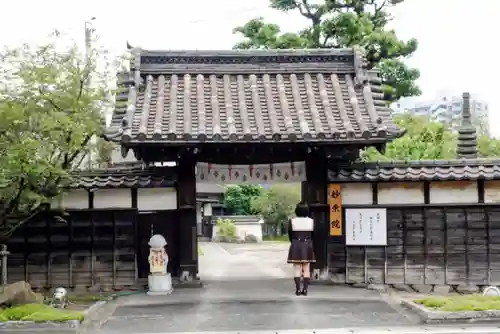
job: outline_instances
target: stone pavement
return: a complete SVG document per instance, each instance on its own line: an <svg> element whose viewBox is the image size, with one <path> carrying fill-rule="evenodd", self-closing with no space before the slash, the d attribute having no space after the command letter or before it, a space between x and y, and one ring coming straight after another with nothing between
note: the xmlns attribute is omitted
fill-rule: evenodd
<svg viewBox="0 0 500 334"><path fill-rule="evenodd" d="M470 327L466 328L458 327L444 327L438 326L426 327L422 326L416 327L407 327L369 328L353 328L317 330L296 330L274 331L243 331L221 332L202 332L205 334L500 334L500 328L496 327ZM200 332L187 333L184 332L180 333L170 333L173 334L195 334ZM150 334L148 333L141 333L144 334Z"/></svg>
<svg viewBox="0 0 500 334"><path fill-rule="evenodd" d="M309 296L295 297L291 269L285 262L287 249L287 244L227 244L203 243L202 248L204 254L200 258L200 275L205 284L202 289L176 289L172 295L165 297L156 297L139 294L118 299L106 322L97 333L115 334L150 333L208 333L254 331L261 333L295 330L305 333L312 328L318 330L335 328L339 329L356 327L367 328L386 326L406 326L416 324L416 320L405 312L397 305L377 292L343 286L311 286Z"/></svg>
<svg viewBox="0 0 500 334"><path fill-rule="evenodd" d="M293 276L293 268L285 262L288 254L288 243L276 243L248 244L216 243L201 243L201 247L204 255L199 257L200 275L202 281L211 281L242 280L254 280L280 278L288 278Z"/></svg>

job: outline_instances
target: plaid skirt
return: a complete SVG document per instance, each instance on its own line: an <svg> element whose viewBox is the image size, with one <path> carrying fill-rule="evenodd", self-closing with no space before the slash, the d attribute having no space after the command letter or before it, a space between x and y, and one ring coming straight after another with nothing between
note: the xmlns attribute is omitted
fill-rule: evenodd
<svg viewBox="0 0 500 334"><path fill-rule="evenodd" d="M291 244L289 249L287 263L307 263L316 262L315 258L314 253L312 241L311 239L292 239Z"/></svg>

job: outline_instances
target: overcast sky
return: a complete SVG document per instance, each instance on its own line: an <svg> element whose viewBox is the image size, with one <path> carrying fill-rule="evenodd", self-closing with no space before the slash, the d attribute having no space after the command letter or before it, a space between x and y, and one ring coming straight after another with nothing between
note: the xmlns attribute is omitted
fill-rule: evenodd
<svg viewBox="0 0 500 334"><path fill-rule="evenodd" d="M296 31L305 24L300 16L280 13L268 8L268 0L186 0L182 1L164 0L124 0L120 1L102 0L71 1L67 0L16 0L3 3L0 24L0 44L16 45L23 42L36 43L56 28L84 42L84 22L92 16L96 17L95 26L100 36L100 43L113 52L120 54L125 51L125 43L128 39L132 45L152 49L229 49L239 38L231 34L233 28L259 15L280 25L284 31ZM407 62L421 70L422 76L419 82L425 95L432 97L441 89L459 94L465 90L479 95L490 104L490 122L493 134L500 137L500 120L499 63L500 23L497 16L500 11L500 0L406 0L394 10L395 19L392 24L401 39L416 37L419 41L419 51Z"/></svg>

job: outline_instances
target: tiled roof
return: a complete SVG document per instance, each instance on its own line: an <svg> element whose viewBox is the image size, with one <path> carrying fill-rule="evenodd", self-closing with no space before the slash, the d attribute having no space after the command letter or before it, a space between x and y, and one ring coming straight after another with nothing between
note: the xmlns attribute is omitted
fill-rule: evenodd
<svg viewBox="0 0 500 334"><path fill-rule="evenodd" d="M106 169L91 171L86 171L76 172L74 180L71 188L84 188L88 189L95 188L142 188L165 187L171 187L175 185L176 175L175 168L169 167L147 167L143 169L134 168L110 169Z"/></svg>
<svg viewBox="0 0 500 334"><path fill-rule="evenodd" d="M402 161L388 162L356 163L348 166L342 167L336 171L331 169L328 174L329 182L372 182L395 181L470 180L484 179L489 180L500 179L500 160L480 159L473 160L427 161ZM176 178L175 168L169 167L146 167L142 169L138 168L105 169L94 171L84 171L75 173L75 179L72 188L129 188L168 187L175 186Z"/></svg>
<svg viewBox="0 0 500 334"><path fill-rule="evenodd" d="M363 163L353 164L337 170L330 170L328 176L330 182L366 182L389 181L421 181L444 180L455 180L500 179L500 160L496 160L476 159L476 160L433 161L424 161Z"/></svg>
<svg viewBox="0 0 500 334"><path fill-rule="evenodd" d="M393 122L377 75L366 71L363 57L355 49L310 50L285 50L207 51L161 52L133 49L134 58L130 72L119 74L119 85L122 89L116 98L117 104L107 136L111 140L125 142L139 142L270 141L360 141L383 142L401 135L402 131Z"/></svg>

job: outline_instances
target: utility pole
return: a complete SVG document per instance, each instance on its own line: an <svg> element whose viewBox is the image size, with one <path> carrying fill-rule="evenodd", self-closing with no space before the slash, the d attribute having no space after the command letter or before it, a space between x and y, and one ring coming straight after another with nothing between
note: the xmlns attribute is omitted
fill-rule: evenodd
<svg viewBox="0 0 500 334"><path fill-rule="evenodd" d="M93 34L95 30L92 23L95 19L95 17L91 17L89 21L85 21L85 50L86 66L88 66L90 60L92 49L92 40ZM87 158L87 166L89 170L92 168L92 150L89 150ZM92 84L91 83L90 73L85 83L87 87ZM95 141L95 137L91 139L91 145Z"/></svg>

